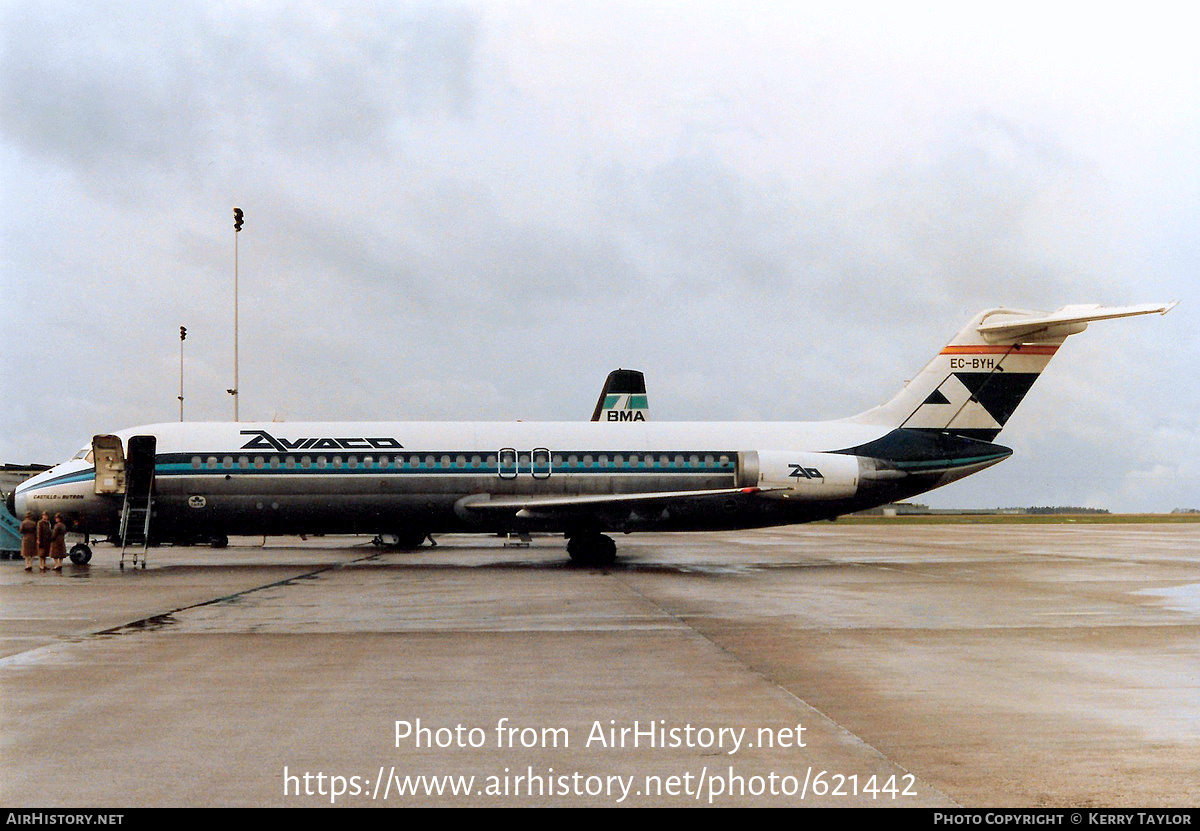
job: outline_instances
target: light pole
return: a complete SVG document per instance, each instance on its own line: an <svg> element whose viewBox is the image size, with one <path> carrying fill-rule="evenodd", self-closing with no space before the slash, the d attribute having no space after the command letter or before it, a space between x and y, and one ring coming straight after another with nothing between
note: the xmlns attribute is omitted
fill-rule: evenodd
<svg viewBox="0 0 1200 831"><path fill-rule="evenodd" d="M234 422L239 421L239 385L238 334L238 237L243 225L243 211L237 207L233 207L235 240L234 310L234 386L226 391L233 396L234 404Z"/></svg>
<svg viewBox="0 0 1200 831"><path fill-rule="evenodd" d="M180 325L180 387L178 399L179 401L179 417L181 423L184 419L184 348L183 343L186 337L186 327Z"/></svg>

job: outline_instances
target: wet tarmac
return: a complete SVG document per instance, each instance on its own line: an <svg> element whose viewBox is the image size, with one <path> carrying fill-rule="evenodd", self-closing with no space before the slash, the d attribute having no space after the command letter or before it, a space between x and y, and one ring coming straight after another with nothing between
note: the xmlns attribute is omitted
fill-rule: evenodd
<svg viewBox="0 0 1200 831"><path fill-rule="evenodd" d="M13 806L617 805L1194 806L1200 795L1200 525L878 526L822 524L739 533L619 537L620 564L607 570L571 567L559 538L536 539L530 548L504 548L499 539L450 536L417 553L379 551L358 538L235 540L229 550L152 548L147 570L117 569L117 551L100 545L91 564L55 574L25 573L20 562L0 562L0 803Z"/></svg>

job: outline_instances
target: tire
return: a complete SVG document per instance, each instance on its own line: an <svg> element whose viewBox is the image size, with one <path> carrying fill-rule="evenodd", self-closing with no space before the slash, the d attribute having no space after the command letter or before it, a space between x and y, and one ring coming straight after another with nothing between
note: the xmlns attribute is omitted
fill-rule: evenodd
<svg viewBox="0 0 1200 831"><path fill-rule="evenodd" d="M92 557L92 552L89 546L83 543L77 543L70 549L69 556L71 562L77 565L83 565L89 563Z"/></svg>
<svg viewBox="0 0 1200 831"><path fill-rule="evenodd" d="M573 563L585 566L605 566L613 564L616 559L616 546L614 541L606 535L595 533L574 535L569 539L567 547L568 553Z"/></svg>
<svg viewBox="0 0 1200 831"><path fill-rule="evenodd" d="M422 546L428 534L426 531L417 531L409 529L394 532L398 540L395 547L402 550L416 550Z"/></svg>

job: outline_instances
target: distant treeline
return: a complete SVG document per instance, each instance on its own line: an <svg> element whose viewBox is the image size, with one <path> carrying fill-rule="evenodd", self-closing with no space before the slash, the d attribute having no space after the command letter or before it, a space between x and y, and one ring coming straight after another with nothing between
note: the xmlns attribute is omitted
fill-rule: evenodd
<svg viewBox="0 0 1200 831"><path fill-rule="evenodd" d="M1093 508L1073 506L1034 506L1030 507L1013 509L1026 514L1035 515L1074 514L1109 514L1110 510L1102 508Z"/></svg>

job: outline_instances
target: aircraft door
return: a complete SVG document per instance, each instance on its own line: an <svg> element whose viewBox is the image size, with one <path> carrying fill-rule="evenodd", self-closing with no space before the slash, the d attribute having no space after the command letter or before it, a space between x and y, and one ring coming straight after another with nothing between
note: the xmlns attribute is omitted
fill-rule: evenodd
<svg viewBox="0 0 1200 831"><path fill-rule="evenodd" d="M515 479L519 472L518 456L517 451L513 448L503 448L498 451L498 474L501 479Z"/></svg>
<svg viewBox="0 0 1200 831"><path fill-rule="evenodd" d="M127 470L130 493L140 495L152 492L155 470L156 437L152 435L139 435L130 437L128 444Z"/></svg>
<svg viewBox="0 0 1200 831"><path fill-rule="evenodd" d="M546 448L534 448L531 452L531 458L530 471L534 479L545 479L550 477L552 472L551 455L550 451Z"/></svg>
<svg viewBox="0 0 1200 831"><path fill-rule="evenodd" d="M112 435L95 435L92 444L92 451L95 467L94 493L99 494L124 494L126 490L126 469L124 452L120 438Z"/></svg>

